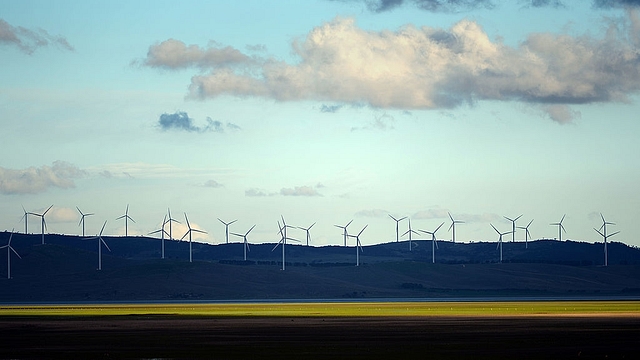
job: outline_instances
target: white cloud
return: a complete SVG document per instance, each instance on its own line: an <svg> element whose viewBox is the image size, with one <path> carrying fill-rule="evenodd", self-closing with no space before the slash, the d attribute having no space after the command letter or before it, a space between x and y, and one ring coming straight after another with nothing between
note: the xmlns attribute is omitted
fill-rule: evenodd
<svg viewBox="0 0 640 360"><path fill-rule="evenodd" d="M197 67L206 68L220 66L227 66L252 61L249 57L231 46L219 47L214 43L210 44L207 48L202 48L196 45L187 45L181 41L173 39L169 39L162 42L150 46L144 64L151 67L157 67L169 69L176 69L190 67Z"/></svg>
<svg viewBox="0 0 640 360"><path fill-rule="evenodd" d="M630 9L627 18L613 23L604 38L545 33L531 34L516 48L491 39L478 23L464 19L448 29L442 29L409 25L397 30L369 31L358 27L352 18L337 18L314 29L304 38L293 43L293 49L299 60L294 64L268 59L252 63L251 71L210 63L210 73L193 75L190 91L192 97L204 99L225 95L265 97L282 101L313 100L337 103L364 103L381 108L423 109L450 108L480 100L517 101L545 105L624 101L640 90L640 55L637 46L640 28L637 13ZM551 107L545 112L556 121L566 122L577 114L567 108ZM186 51L175 63L198 63Z"/></svg>
<svg viewBox="0 0 640 360"><path fill-rule="evenodd" d="M317 190L312 187L308 186L297 186L293 188L283 188L280 190L280 194L284 196L322 196Z"/></svg>
<svg viewBox="0 0 640 360"><path fill-rule="evenodd" d="M45 191L50 187L56 187L65 189L75 187L74 179L85 176L85 171L80 169L74 165L63 161L56 161L50 166L43 166L39 168L34 167L30 167L26 169L7 169L0 166L0 192L6 194L40 193Z"/></svg>
<svg viewBox="0 0 640 360"><path fill-rule="evenodd" d="M364 210L358 211L355 215L355 216L370 217L379 218L388 216L389 212L385 210L381 209L366 209L368 210Z"/></svg>

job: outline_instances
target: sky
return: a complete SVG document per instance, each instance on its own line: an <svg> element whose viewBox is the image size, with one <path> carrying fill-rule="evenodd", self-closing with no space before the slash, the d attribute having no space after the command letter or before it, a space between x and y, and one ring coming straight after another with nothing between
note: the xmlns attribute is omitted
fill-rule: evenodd
<svg viewBox="0 0 640 360"><path fill-rule="evenodd" d="M242 234L255 225L247 240L252 243L279 242L278 221L305 228L311 225L311 246L343 245L342 230L334 225L348 225L352 235L369 225L359 238L364 246L396 240L395 221L389 216L410 218L412 229L432 231L444 222L437 239L451 240L449 213L463 223L456 226L456 242L498 241L493 225L502 232L511 231L510 219L522 215L515 225L528 226L532 239L558 238L558 223L564 215L562 239L600 243L601 214L616 225L607 226L608 232L621 231L609 239L640 247L640 190L640 121L640 0L359 0L257 1L0 1L0 126L0 229L24 232L23 210L40 214L53 204L46 216L48 233L81 234L79 211L96 214L85 218L87 235L97 234L106 220L105 235L123 235L126 227L122 217L128 205L129 235L145 235L160 228L169 208L174 219L173 238L186 232L185 212L192 227L207 233L193 233L195 242L225 243L225 222L235 221L229 231ZM28 233L40 233L40 217L28 216ZM306 231L292 228L287 235L305 241ZM399 223L401 240L409 225L407 218ZM524 241L524 229L517 229L515 240ZM412 239L431 239L426 233Z"/></svg>

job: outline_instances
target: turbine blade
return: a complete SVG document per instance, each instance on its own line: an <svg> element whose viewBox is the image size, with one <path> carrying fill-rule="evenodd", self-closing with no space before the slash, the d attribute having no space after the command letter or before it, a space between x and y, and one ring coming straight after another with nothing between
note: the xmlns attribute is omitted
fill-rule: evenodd
<svg viewBox="0 0 640 360"><path fill-rule="evenodd" d="M9 246L9 248L18 258L22 259L21 257L13 247Z"/></svg>
<svg viewBox="0 0 640 360"><path fill-rule="evenodd" d="M499 234L500 234L500 233L495 226L492 226L494 225L490 223L490 224L495 231Z"/></svg>
<svg viewBox="0 0 640 360"><path fill-rule="evenodd" d="M611 234L608 234L607 237L610 237L615 235L621 232L619 231L617 231Z"/></svg>
<svg viewBox="0 0 640 360"><path fill-rule="evenodd" d="M352 220L348 222L345 226L345 228L349 226L353 221L353 218Z"/></svg>
<svg viewBox="0 0 640 360"><path fill-rule="evenodd" d="M100 241L107 249L108 250L111 252L111 250L105 241L100 237L99 239Z"/></svg>
<svg viewBox="0 0 640 360"><path fill-rule="evenodd" d="M516 221L524 215L522 214L520 215L513 220Z"/></svg>
<svg viewBox="0 0 640 360"><path fill-rule="evenodd" d="M249 234L256 226L258 224L254 224L246 233L245 236Z"/></svg>
<svg viewBox="0 0 640 360"><path fill-rule="evenodd" d="M104 228L105 228L107 222L106 220L103 224L103 225L100 232L100 236L102 236Z"/></svg>
<svg viewBox="0 0 640 360"><path fill-rule="evenodd" d="M357 237L358 237L363 233L366 228L367 228L368 224L364 226L362 230L358 233Z"/></svg>
<svg viewBox="0 0 640 360"><path fill-rule="evenodd" d="M54 206L52 205L48 208L47 209L42 215L42 216L46 215L46 213Z"/></svg>
<svg viewBox="0 0 640 360"><path fill-rule="evenodd" d="M444 224L444 222L442 222L436 229L434 232L434 233L438 231Z"/></svg>

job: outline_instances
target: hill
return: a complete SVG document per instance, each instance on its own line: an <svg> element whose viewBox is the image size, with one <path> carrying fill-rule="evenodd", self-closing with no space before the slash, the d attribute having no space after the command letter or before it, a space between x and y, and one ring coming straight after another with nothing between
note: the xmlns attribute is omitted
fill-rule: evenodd
<svg viewBox="0 0 640 360"><path fill-rule="evenodd" d="M499 264L496 243L484 242L467 244L439 243L435 264L431 263L431 241L415 241L411 252L407 242L381 244L363 247L360 267L355 266L355 248L337 246L313 247L286 245L287 269L281 270L281 248L272 251L274 244L252 244L245 263L241 243L215 245L193 243L193 263L188 262L188 242L165 241L166 259L160 259L160 240L146 237L104 237L112 252L103 249L103 271L97 271L97 240L84 240L76 236L46 235L47 245L40 245L41 236L15 234L12 243L23 259L12 258L12 280L6 279L6 265L0 268L0 302L170 300L337 298L512 296L640 296L640 250L620 243L610 243L609 267L602 267L602 245L579 242L544 240L529 242L527 249L523 242L504 243L504 262ZM0 251L0 264L6 264L6 251ZM6 244L8 233L0 233L0 244Z"/></svg>

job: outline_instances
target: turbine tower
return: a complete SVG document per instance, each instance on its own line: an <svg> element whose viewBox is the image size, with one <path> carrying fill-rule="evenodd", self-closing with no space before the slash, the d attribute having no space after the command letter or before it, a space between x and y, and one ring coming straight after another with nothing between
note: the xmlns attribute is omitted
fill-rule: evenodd
<svg viewBox="0 0 640 360"><path fill-rule="evenodd" d="M427 231L423 230L419 230L425 233L430 234L432 237L432 263L435 263L435 251L438 247L435 233L444 225L444 222L443 222L432 232Z"/></svg>
<svg viewBox="0 0 640 360"><path fill-rule="evenodd" d="M297 228L306 232L306 246L309 246L310 238L311 240L310 233L310 229L316 224L315 222L307 228L299 227Z"/></svg>
<svg viewBox="0 0 640 360"><path fill-rule="evenodd" d="M234 220L232 221L227 223L222 220L219 218L217 219L225 225L225 232L226 244L230 243L229 242L229 225L230 225L237 221L238 220Z"/></svg>
<svg viewBox="0 0 640 360"><path fill-rule="evenodd" d="M350 220L345 226L335 225L333 226L343 229L344 244L345 248L347 244L347 237L349 236L348 234L347 227L351 224L353 220Z"/></svg>
<svg viewBox="0 0 640 360"><path fill-rule="evenodd" d="M389 213L389 217L393 219L396 223L396 242L399 242L399 222L407 218L406 216L401 218L397 219L391 215Z"/></svg>
<svg viewBox="0 0 640 360"><path fill-rule="evenodd" d="M52 204L50 207L45 210L42 214L32 213L30 213L30 214L41 217L41 221L42 239L42 243L44 246L45 242L45 235L46 225L45 216L48 211L54 206Z"/></svg>
<svg viewBox="0 0 640 360"><path fill-rule="evenodd" d="M101 230L98 236L89 238L85 240L93 240L97 239L98 241L98 269L96 270L102 270L102 253L101 249L103 244L111 253L110 249L102 237L103 231L106 225L107 221L105 221Z"/></svg>
<svg viewBox="0 0 640 360"><path fill-rule="evenodd" d="M17 252L11 245L12 238L13 234L13 229L12 229L7 245L0 247L0 249L7 248L7 279L11 279L11 261L10 263L11 256L11 252L13 252L18 258L22 259L20 255Z"/></svg>
<svg viewBox="0 0 640 360"><path fill-rule="evenodd" d="M116 218L116 220L123 219L124 217L125 225L125 237L129 236L128 235L128 220L130 220L134 222L135 223L134 219L129 216L128 214L129 204L127 204L126 210L124 215L120 216L121 217Z"/></svg>
<svg viewBox="0 0 640 360"><path fill-rule="evenodd" d="M91 216L96 214L92 213L89 213L85 214L76 206L77 209L81 216L81 218L78 226L82 225L82 237L86 236L85 235L85 221L84 221L86 216Z"/></svg>
<svg viewBox="0 0 640 360"><path fill-rule="evenodd" d="M250 251L249 246L247 239L248 234L254 229L256 225L253 225L245 234L233 233L230 234L241 237L243 237L243 242L244 242L243 246L244 252L244 261L248 260L247 259L247 251Z"/></svg>
<svg viewBox="0 0 640 360"><path fill-rule="evenodd" d="M152 232L151 232L147 235L151 235L160 232L161 234L161 258L164 259L165 257L165 246L164 242L165 238L165 234L169 236L169 235L164 229L167 222L167 216L165 213L162 224L161 228Z"/></svg>
<svg viewBox="0 0 640 360"><path fill-rule="evenodd" d="M615 223L607 222L602 214L601 215L601 216L603 223L600 228L604 231L600 233L600 230L594 228L595 231L603 237L604 249L604 267L608 266L608 246L607 242L608 238L615 235L619 233L620 231L615 232L611 234L607 234L606 225L615 225Z"/></svg>
<svg viewBox="0 0 640 360"><path fill-rule="evenodd" d="M491 223L491 225L495 231L499 234L499 240L497 248L498 249L499 247L500 251L500 263L502 263L503 259L503 251L502 244L503 242L502 237L507 234L512 233L510 232L505 232L503 233L499 232Z"/></svg>
<svg viewBox="0 0 640 360"><path fill-rule="evenodd" d="M192 228L191 227L186 213L184 213L185 217L186 225L187 223L188 228L187 232L184 234L180 240L184 239L187 235L188 233L189 237L189 262L192 262L192 233L195 232L206 234L206 232L204 231Z"/></svg>
<svg viewBox="0 0 640 360"><path fill-rule="evenodd" d="M464 221L459 220L455 220L449 212L448 213L449 217L451 221L451 224L448 230L449 231L453 230L452 235L452 242L455 243L455 225L457 224L464 223Z"/></svg>
<svg viewBox="0 0 640 360"><path fill-rule="evenodd" d="M525 231L525 248L528 249L528 239L530 239L531 238L529 230L529 226L531 225L534 220L532 219L528 224L526 227L517 227L520 229L524 229Z"/></svg>
<svg viewBox="0 0 640 360"><path fill-rule="evenodd" d="M420 235L419 234L419 233L413 230L412 231L410 219L408 219L408 230L401 236L404 236L408 234L409 238L408 237L409 243L409 250L412 251L412 234Z"/></svg>
<svg viewBox="0 0 640 360"><path fill-rule="evenodd" d="M24 219L25 223L25 235L27 234L28 228L28 215L34 215L31 213L26 211L24 207L25 206L22 206L24 214L21 220Z"/></svg>
<svg viewBox="0 0 640 360"><path fill-rule="evenodd" d="M356 239L356 246L355 244L356 252L356 266L359 266L359 253L362 252L363 252L361 244L359 237L364 231L367 228L368 224L363 227L363 229L356 235L349 235L349 237L352 237Z"/></svg>
<svg viewBox="0 0 640 360"><path fill-rule="evenodd" d="M178 220L172 218L171 215L169 207L168 210L168 217L167 222L169 225L169 239L172 240L173 240L172 235L172 224L173 222L180 223Z"/></svg>
<svg viewBox="0 0 640 360"><path fill-rule="evenodd" d="M286 234L286 228L288 225L284 224L286 225L281 226L279 220L278 222L279 232L278 232L281 236L281 240L276 244L272 250L272 253L278 246L282 245L282 268L281 270L285 271L285 249L286 241L289 240L298 241L299 243L299 240L291 238L288 238ZM284 223L284 219L283 217L283 221Z"/></svg>
<svg viewBox="0 0 640 360"><path fill-rule="evenodd" d="M566 234L566 230L564 227L562 223L566 215L565 213L559 223L552 223L549 225L554 226L558 226L558 240L561 241L562 241L562 237L561 236L563 230Z"/></svg>
<svg viewBox="0 0 640 360"><path fill-rule="evenodd" d="M516 221L522 216L522 214L517 217L513 219L503 216L505 219L512 222L512 242L515 242L516 223Z"/></svg>

